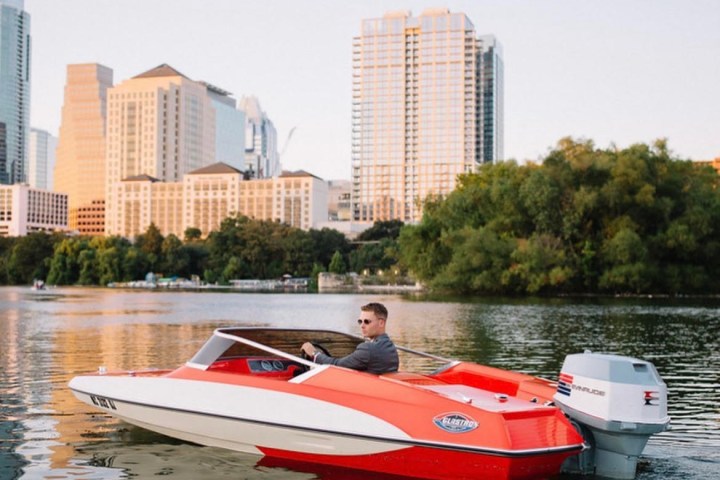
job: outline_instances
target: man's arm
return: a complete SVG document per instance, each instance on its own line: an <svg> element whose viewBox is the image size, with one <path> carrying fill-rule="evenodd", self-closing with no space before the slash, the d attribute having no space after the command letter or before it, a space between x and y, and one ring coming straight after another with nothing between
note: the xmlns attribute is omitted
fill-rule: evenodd
<svg viewBox="0 0 720 480"><path fill-rule="evenodd" d="M367 342L359 344L355 351L349 355L341 358L337 358L323 354L322 352L318 352L313 360L319 364L330 364L361 371L367 370L369 361L369 346Z"/></svg>

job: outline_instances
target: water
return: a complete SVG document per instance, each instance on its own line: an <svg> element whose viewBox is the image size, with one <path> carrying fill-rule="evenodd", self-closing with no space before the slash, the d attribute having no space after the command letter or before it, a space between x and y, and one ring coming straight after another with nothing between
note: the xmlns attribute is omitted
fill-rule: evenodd
<svg viewBox="0 0 720 480"><path fill-rule="evenodd" d="M565 355L586 349L639 357L653 361L668 385L672 430L651 438L639 465L638 480L720 478L720 300L683 299L529 300L433 301L395 296L249 294L202 292L121 291L102 289L59 289L42 292L7 287L0 290L0 479L81 479L146 478L159 475L180 479L214 478L253 479L371 479L375 476L296 465L279 464L250 455L184 443L117 421L77 401L65 385L74 375L95 370L101 365L113 369L173 368L189 358L217 326L238 325L325 328L356 333L357 307L370 301L381 301L390 308L389 331L396 343L445 356L461 358L555 379Z"/></svg>

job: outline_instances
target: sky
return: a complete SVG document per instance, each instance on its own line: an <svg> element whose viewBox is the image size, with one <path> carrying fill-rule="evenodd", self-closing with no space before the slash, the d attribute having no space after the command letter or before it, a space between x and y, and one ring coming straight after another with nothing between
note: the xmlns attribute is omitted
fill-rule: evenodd
<svg viewBox="0 0 720 480"><path fill-rule="evenodd" d="M502 44L505 69L505 157L519 162L541 160L564 137L591 140L600 148L627 146L666 138L672 152L682 159L709 160L720 156L720 0L440 0L434 1L246 0L25 0L25 9L32 17L31 125L58 134L67 64L98 62L113 69L115 85L165 62L193 80L203 80L231 92L237 100L244 95L255 95L277 129L283 169L304 170L325 179L350 179L352 83L352 39L360 33L361 19L381 17L387 11L408 10L418 16L425 8L442 7L469 15L478 35L493 34Z"/></svg>

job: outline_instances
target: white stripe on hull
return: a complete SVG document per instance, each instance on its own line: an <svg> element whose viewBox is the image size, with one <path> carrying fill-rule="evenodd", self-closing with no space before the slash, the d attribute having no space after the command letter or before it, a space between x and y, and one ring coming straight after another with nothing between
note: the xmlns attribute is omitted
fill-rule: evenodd
<svg viewBox="0 0 720 480"><path fill-rule="evenodd" d="M378 438L393 440L409 440L409 436L396 427L381 419L350 408L303 396L257 388L177 379L130 377L78 377L69 384L78 399L135 425L173 437L204 445L221 447L247 453L262 454L257 446L314 454L337 455L360 455L381 453L409 447L393 441L384 442ZM113 409L109 403L102 405L103 400L112 400Z"/></svg>

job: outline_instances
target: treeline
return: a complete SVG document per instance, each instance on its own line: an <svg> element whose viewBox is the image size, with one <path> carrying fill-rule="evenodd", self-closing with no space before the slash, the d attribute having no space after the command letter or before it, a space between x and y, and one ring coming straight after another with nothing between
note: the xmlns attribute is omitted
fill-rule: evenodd
<svg viewBox="0 0 720 480"><path fill-rule="evenodd" d="M148 272L164 275L189 278L195 274L208 283L227 284L230 279L276 279L285 275L308 277L329 269L337 273L366 270L370 272L388 268L396 262L394 248L402 223L397 221L377 223L358 238L361 243L353 244L339 231L326 228L306 231L273 221L255 221L242 215L224 220L219 229L203 240L197 228L186 229L183 240L172 234L165 236L153 225L132 241L121 237L91 237L38 233L16 238L0 238L0 284L29 284L35 279L43 279L50 285L99 285L143 279Z"/></svg>
<svg viewBox="0 0 720 480"><path fill-rule="evenodd" d="M420 224L403 228L399 240L400 261L424 282L437 289L467 294L563 294L567 293L674 294L714 294L720 292L720 197L717 172L709 166L701 167L672 156L663 140L651 146L640 144L624 149L596 149L592 142L563 139L540 165L519 165L509 162L482 167L479 172L462 176L457 189L445 198L427 201Z"/></svg>
<svg viewBox="0 0 720 480"><path fill-rule="evenodd" d="M143 279L147 272L184 277L199 275L204 282L226 284L229 280L246 278L315 277L319 271L404 274L408 272L435 290L464 294L716 294L720 292L720 196L717 171L672 156L663 140L651 145L639 144L623 149L596 149L592 142L562 139L540 165L508 162L485 166L476 173L461 176L457 188L444 198L427 199L421 223L407 226L398 221L378 222L351 244L342 233L331 229L305 231L272 221L255 221L242 216L226 219L218 230L201 240L199 229L188 229L182 240L174 235L163 236L154 225L132 241L119 237L76 237L37 233L21 238L0 238L0 284L30 284L35 277L57 285L97 285Z"/></svg>

